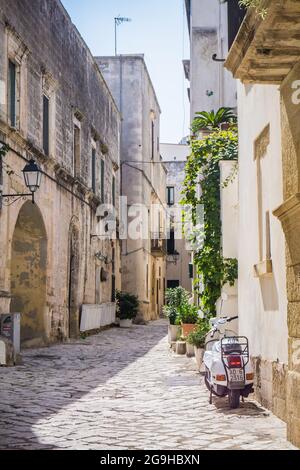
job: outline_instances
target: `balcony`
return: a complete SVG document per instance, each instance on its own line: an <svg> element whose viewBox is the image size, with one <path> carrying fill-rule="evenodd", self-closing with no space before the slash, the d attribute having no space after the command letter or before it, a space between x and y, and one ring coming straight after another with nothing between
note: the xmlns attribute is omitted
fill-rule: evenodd
<svg viewBox="0 0 300 470"><path fill-rule="evenodd" d="M166 247L167 247L165 235L164 233L160 233L152 232L151 235L151 254L156 257L165 257L166 255Z"/></svg>
<svg viewBox="0 0 300 470"><path fill-rule="evenodd" d="M264 0L264 7L269 11L265 19L256 14L253 10L248 12L242 24L231 48L226 62L225 67L232 72L234 77L246 83L271 84L281 84L284 79L300 59L300 2L290 0L286 0L278 2L271 0Z"/></svg>

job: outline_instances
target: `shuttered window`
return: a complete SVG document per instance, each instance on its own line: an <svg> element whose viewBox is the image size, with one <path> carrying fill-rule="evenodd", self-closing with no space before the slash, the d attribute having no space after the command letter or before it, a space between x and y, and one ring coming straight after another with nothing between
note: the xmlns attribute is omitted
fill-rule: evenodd
<svg viewBox="0 0 300 470"><path fill-rule="evenodd" d="M45 95L43 95L43 149L45 154L49 156L49 98Z"/></svg>
<svg viewBox="0 0 300 470"><path fill-rule="evenodd" d="M95 194L96 190L96 150L94 147L92 150L92 154L91 171L91 177L92 189Z"/></svg>
<svg viewBox="0 0 300 470"><path fill-rule="evenodd" d="M9 118L10 124L12 127L16 127L16 67L15 63L10 60L9 59L8 76L9 74L8 81L9 79L8 90L8 104L9 108L8 110L9 114Z"/></svg>
<svg viewBox="0 0 300 470"><path fill-rule="evenodd" d="M81 148L81 140L80 129L75 123L74 127L73 134L74 143L73 141L73 158L74 172L74 176L80 176L80 172L81 164L80 160Z"/></svg>
<svg viewBox="0 0 300 470"><path fill-rule="evenodd" d="M115 178L113 175L112 180L112 202L113 206L115 206L116 200L115 190L116 190L115 186L116 186L115 182Z"/></svg>
<svg viewBox="0 0 300 470"><path fill-rule="evenodd" d="M153 120L151 123L151 158L153 161L154 157L154 147L155 143L154 145L155 131L155 125Z"/></svg>
<svg viewBox="0 0 300 470"><path fill-rule="evenodd" d="M170 205L174 205L175 201L175 194L174 187L167 187L167 204Z"/></svg>
<svg viewBox="0 0 300 470"><path fill-rule="evenodd" d="M167 253L170 254L174 254L175 252L175 236L174 229L171 229L170 234L170 236L167 241Z"/></svg>
<svg viewBox="0 0 300 470"><path fill-rule="evenodd" d="M103 159L101 159L101 198L102 204L104 201L104 189L105 173L105 163Z"/></svg>

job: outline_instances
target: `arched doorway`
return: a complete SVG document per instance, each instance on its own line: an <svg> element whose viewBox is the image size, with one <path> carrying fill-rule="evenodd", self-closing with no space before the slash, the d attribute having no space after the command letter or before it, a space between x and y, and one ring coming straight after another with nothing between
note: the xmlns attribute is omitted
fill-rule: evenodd
<svg viewBox="0 0 300 470"><path fill-rule="evenodd" d="M69 256L68 279L68 299L67 297L69 320L69 338L75 338L78 336L79 332L80 313L79 308L79 230L76 222L74 219L71 223L69 233Z"/></svg>
<svg viewBox="0 0 300 470"><path fill-rule="evenodd" d="M44 344L46 339L45 328L46 282L47 254L47 239L45 227L41 213L37 205L28 201L21 207L15 227L12 240L11 265L11 289L12 299L10 308L11 312L21 312L21 342L23 346L38 346Z"/></svg>

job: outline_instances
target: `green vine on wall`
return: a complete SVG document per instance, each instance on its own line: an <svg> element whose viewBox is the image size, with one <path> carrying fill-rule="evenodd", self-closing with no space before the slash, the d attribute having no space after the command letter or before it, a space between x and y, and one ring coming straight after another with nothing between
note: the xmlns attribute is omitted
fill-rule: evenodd
<svg viewBox="0 0 300 470"><path fill-rule="evenodd" d="M267 15L268 11L264 6L264 0L239 0L239 3L241 6L246 8L255 10L256 14L262 18L263 19L265 19Z"/></svg>
<svg viewBox="0 0 300 470"><path fill-rule="evenodd" d="M4 157L7 153L9 150L9 146L6 144L0 144L0 157Z"/></svg>
<svg viewBox="0 0 300 470"><path fill-rule="evenodd" d="M10 166L4 161L4 157L6 156L10 149L9 145L0 143L0 181L2 181L2 174L4 170L8 176L14 174L14 172Z"/></svg>
<svg viewBox="0 0 300 470"><path fill-rule="evenodd" d="M227 283L233 286L237 278L238 264L236 259L226 259L222 256L221 239L222 232L221 221L220 182L220 172L219 161L224 160L238 160L238 137L236 127L232 126L228 131L216 130L202 140L191 139L192 152L186 164L186 176L184 184L182 204L192 206L192 222L197 226L196 214L198 204L204 205L204 224L201 233L195 228L193 238L202 237L203 241L202 248L195 251L194 256L194 262L196 274L195 286L203 285L203 290L199 292L203 310L209 316L214 316L216 312L216 303L220 296L222 287ZM201 196L198 195L199 178L201 189ZM227 186L232 180L232 174Z"/></svg>

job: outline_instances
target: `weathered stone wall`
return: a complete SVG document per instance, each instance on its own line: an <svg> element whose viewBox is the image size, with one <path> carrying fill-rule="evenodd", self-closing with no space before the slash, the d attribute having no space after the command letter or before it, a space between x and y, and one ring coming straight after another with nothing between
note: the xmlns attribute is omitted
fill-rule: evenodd
<svg viewBox="0 0 300 470"><path fill-rule="evenodd" d="M36 193L36 201L45 228L47 249L46 280L46 300L37 313L43 324L43 332L31 345L60 340L68 336L77 334L81 304L111 301L112 275L112 254L115 249L115 265L116 287L120 287L120 252L119 241L101 240L90 236L95 234L98 220L96 209L100 202L112 204L112 175L116 177L116 190L117 212L120 180L119 156L120 115L110 92L89 50L58 0L14 0L9 2L0 0L0 136L12 149L5 157L4 178L4 193L25 192L22 173L26 158L32 157L39 162L44 173L40 190ZM17 263L12 242L15 236L14 231L24 201L20 200L10 207L4 206L0 212L0 311L7 311L9 294L13 293L13 282L17 281L19 291L23 280L29 275L29 284L33 287L30 266L19 273L21 265ZM10 127L8 118L7 87L7 66L9 57L17 61L20 78L20 101L19 120L16 130ZM46 91L50 99L50 132L49 155L45 155L42 147L42 93ZM73 152L73 128L75 119L80 123L81 135L80 158L77 170L74 165ZM23 308L33 331L36 324L36 312L12 301L11 308ZM96 181L95 192L92 191L92 144L96 149ZM104 160L104 200L101 202L101 159ZM94 258L97 251L108 257L108 264ZM100 280L101 268L107 272L107 280ZM28 245L28 252L35 252L35 248Z"/></svg>
<svg viewBox="0 0 300 470"><path fill-rule="evenodd" d="M252 360L255 373L255 391L256 399L265 407L269 409L281 419L287 422L287 372L288 368L286 364L277 362L273 362L263 359L260 357L252 357Z"/></svg>
<svg viewBox="0 0 300 470"><path fill-rule="evenodd" d="M297 63L282 84L281 91L282 150L283 172L284 202L275 212L282 224L286 239L287 292L288 299L289 363L288 367L286 393L287 407L288 437L295 445L300 446L300 346L300 250L299 240L300 218L300 198L299 194L300 182L300 149L299 126L300 111L298 97L295 93L295 85L299 77L300 63Z"/></svg>

